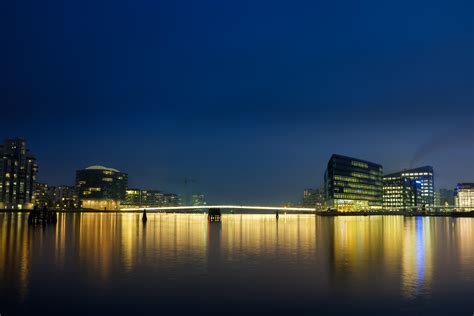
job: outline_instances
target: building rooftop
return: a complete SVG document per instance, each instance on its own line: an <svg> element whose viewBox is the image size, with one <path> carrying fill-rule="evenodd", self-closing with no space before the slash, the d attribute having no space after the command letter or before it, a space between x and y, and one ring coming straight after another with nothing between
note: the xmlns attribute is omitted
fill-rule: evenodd
<svg viewBox="0 0 474 316"><path fill-rule="evenodd" d="M332 154L332 155L329 161L333 160L334 159L338 159L353 160L362 162L379 167L383 167L382 165L377 163L373 162L358 158L348 156L337 154Z"/></svg>
<svg viewBox="0 0 474 316"><path fill-rule="evenodd" d="M97 165L93 165L93 166L88 167L84 170L104 170L116 172L121 172L118 170L113 168L109 168L104 166Z"/></svg>
<svg viewBox="0 0 474 316"><path fill-rule="evenodd" d="M421 166L423 167L419 167L411 169L405 169L401 171L396 172L384 175L383 177L400 177L402 174L403 173L424 172L429 172L433 173L433 167L431 166Z"/></svg>

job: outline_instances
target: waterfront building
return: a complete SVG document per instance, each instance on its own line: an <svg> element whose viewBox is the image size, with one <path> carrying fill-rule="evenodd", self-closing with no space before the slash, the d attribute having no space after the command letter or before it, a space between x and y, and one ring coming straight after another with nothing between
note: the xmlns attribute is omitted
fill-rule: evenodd
<svg viewBox="0 0 474 316"><path fill-rule="evenodd" d="M400 174L396 173L383 176L383 210L398 210L405 209L416 206L421 200L421 182L417 180L413 180L406 177L402 177Z"/></svg>
<svg viewBox="0 0 474 316"><path fill-rule="evenodd" d="M461 208L465 208L459 210L466 211L474 211L474 183L459 183L456 188L455 191L455 195L454 199L455 203L455 206Z"/></svg>
<svg viewBox="0 0 474 316"><path fill-rule="evenodd" d="M120 206L120 201L124 200L126 191L128 177L126 173L120 172L119 170L102 166L92 166L84 169L76 171L76 189L79 200L82 202L82 207L85 208L105 210L117 210Z"/></svg>
<svg viewBox="0 0 474 316"><path fill-rule="evenodd" d="M34 194L36 186L36 178L38 170L35 157L30 154L26 144L26 140L17 138L15 139L9 139L5 140L4 144L0 146L0 209L31 209L34 205Z"/></svg>
<svg viewBox="0 0 474 316"><path fill-rule="evenodd" d="M130 188L126 190L125 198L122 203L122 204L126 205L130 207L144 207L163 206L164 202L164 195L161 191L157 190L152 190L132 189Z"/></svg>
<svg viewBox="0 0 474 316"><path fill-rule="evenodd" d="M455 193L454 190L446 189L440 189L439 192L439 203L438 205L447 207L448 206L453 206L455 205L454 201L454 197Z"/></svg>
<svg viewBox="0 0 474 316"><path fill-rule="evenodd" d="M379 164L355 158L333 154L328 163L324 178L325 188L325 196L328 208L333 208L342 211L352 211L381 209L383 200L382 181L382 177L383 167Z"/></svg>
<svg viewBox="0 0 474 316"><path fill-rule="evenodd" d="M433 170L433 167L429 166L424 166L417 168L411 169L407 169L384 176L384 178L390 179L396 181L403 181L403 179L407 179L415 181L419 186L416 193L418 196L415 201L416 204L414 206L435 206L435 198ZM398 199L402 199L400 195L398 195Z"/></svg>
<svg viewBox="0 0 474 316"><path fill-rule="evenodd" d="M162 206L164 202L164 195L161 191L157 190L142 190L142 203L148 206Z"/></svg>
<svg viewBox="0 0 474 316"><path fill-rule="evenodd" d="M179 202L181 202L178 195L176 194L171 193L167 193L163 195L163 206L178 206L182 203Z"/></svg>
<svg viewBox="0 0 474 316"><path fill-rule="evenodd" d="M141 191L140 189L133 188L130 188L126 189L125 197L121 204L129 206L141 206L142 204Z"/></svg>
<svg viewBox="0 0 474 316"><path fill-rule="evenodd" d="M49 195L49 186L45 183L43 183L37 182L35 186L34 197L34 206L38 207L39 208L47 207L50 200Z"/></svg>
<svg viewBox="0 0 474 316"><path fill-rule="evenodd" d="M303 190L303 196L302 205L303 207L316 208L322 208L324 205L324 190L320 189L316 189L308 188Z"/></svg>
<svg viewBox="0 0 474 316"><path fill-rule="evenodd" d="M52 204L52 208L59 211L67 211L76 210L81 207L81 203L76 192L75 187L62 185L63 186L55 186L49 187L48 191L51 198Z"/></svg>

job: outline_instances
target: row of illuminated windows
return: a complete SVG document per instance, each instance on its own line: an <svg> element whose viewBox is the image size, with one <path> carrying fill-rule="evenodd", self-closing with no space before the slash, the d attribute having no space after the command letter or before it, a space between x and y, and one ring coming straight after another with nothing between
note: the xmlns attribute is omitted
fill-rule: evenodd
<svg viewBox="0 0 474 316"><path fill-rule="evenodd" d="M348 182L357 183L366 182L367 184L367 181L360 178L351 177L349 176L335 175L334 178L334 180L344 181ZM375 186L382 186L382 182L380 181L374 181L372 185ZM368 179L367 177L366 179Z"/></svg>
<svg viewBox="0 0 474 316"><path fill-rule="evenodd" d="M375 185L369 185L360 183L348 182L335 181L334 184L334 186L348 187L352 188L365 189L372 189L377 190L381 188Z"/></svg>
<svg viewBox="0 0 474 316"><path fill-rule="evenodd" d="M355 166L367 169L368 168L368 164L360 161L353 161L355 160L351 161L351 165L354 166Z"/></svg>
<svg viewBox="0 0 474 316"><path fill-rule="evenodd" d="M362 197L361 195L349 194L335 193L334 196L334 198L341 199L349 199L364 200L377 201L382 200L382 197L380 196L364 196Z"/></svg>
<svg viewBox="0 0 474 316"><path fill-rule="evenodd" d="M378 180L381 178L373 175L369 175L364 173L357 172L353 172L352 171L351 176L364 179Z"/></svg>
<svg viewBox="0 0 474 316"><path fill-rule="evenodd" d="M422 172L418 173L402 173L402 176L432 176L432 173L425 172Z"/></svg>
<svg viewBox="0 0 474 316"><path fill-rule="evenodd" d="M378 196L382 193L377 191L361 190L349 188L343 188L343 193L364 194L362 195L373 195Z"/></svg>

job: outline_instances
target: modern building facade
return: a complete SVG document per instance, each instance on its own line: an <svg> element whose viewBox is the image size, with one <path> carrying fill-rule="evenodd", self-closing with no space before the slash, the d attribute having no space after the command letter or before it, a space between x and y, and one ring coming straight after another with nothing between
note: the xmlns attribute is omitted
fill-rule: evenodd
<svg viewBox="0 0 474 316"><path fill-rule="evenodd" d="M454 196L455 207L461 208L458 210L465 211L474 211L474 183L459 183L456 188L455 191L455 198Z"/></svg>
<svg viewBox="0 0 474 316"><path fill-rule="evenodd" d="M34 205L34 195L36 184L36 180L38 169L35 157L30 154L27 148L26 140L22 139L7 139L0 147L0 209L31 209Z"/></svg>
<svg viewBox="0 0 474 316"><path fill-rule="evenodd" d="M130 188L126 190L125 198L122 204L126 205L129 207L144 207L163 206L164 202L164 195L161 191L157 190L150 190L134 189Z"/></svg>
<svg viewBox="0 0 474 316"><path fill-rule="evenodd" d="M433 167L429 166L418 167L420 168L408 169L390 174L384 176L384 186L387 185L386 193L385 197L387 205L392 205L392 202L397 203L398 207L402 207L401 201L405 200L407 202L406 206L415 206L422 207L435 205L435 195L434 186ZM405 196L409 191L413 191L413 187L417 190L413 193L415 196L406 200ZM392 187L401 185L404 184L405 188L400 191L393 190ZM409 200L413 200L415 204L410 204ZM409 182L411 181L415 184Z"/></svg>
<svg viewBox="0 0 474 316"><path fill-rule="evenodd" d="M49 186L43 183L37 183L36 187L35 196L35 206L41 209L44 208L52 209L60 211L68 211L75 210L79 209L81 205L80 201L77 196L75 187L71 186Z"/></svg>
<svg viewBox="0 0 474 316"><path fill-rule="evenodd" d="M421 182L417 180L413 180L402 176L399 174L391 174L383 176L383 209L396 211L401 210L406 210L417 205L421 202Z"/></svg>
<svg viewBox="0 0 474 316"><path fill-rule="evenodd" d="M335 209L339 211L352 211L382 209L383 196L382 177L383 169L382 165L360 159L333 154L328 163L324 178L325 188L325 192L327 207Z"/></svg>
<svg viewBox="0 0 474 316"><path fill-rule="evenodd" d="M105 166L92 166L85 169L76 171L76 190L79 200L81 200L83 208L106 210L117 210L120 206L120 201L125 199L128 176L116 169L104 167Z"/></svg>

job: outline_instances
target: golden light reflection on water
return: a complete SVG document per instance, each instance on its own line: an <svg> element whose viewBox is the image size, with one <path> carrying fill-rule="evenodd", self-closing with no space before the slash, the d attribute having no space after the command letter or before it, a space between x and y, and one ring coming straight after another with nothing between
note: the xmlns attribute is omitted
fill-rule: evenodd
<svg viewBox="0 0 474 316"><path fill-rule="evenodd" d="M382 291L411 299L421 295L429 295L438 272L448 267L453 271L460 271L461 275L471 275L474 255L473 219L467 218L462 219L421 217L406 218L397 216L365 216L320 217L309 215L282 215L278 221L271 215L224 215L220 223L209 223L205 214L149 214L147 224L142 223L140 214L100 213L59 214L57 226L35 227L27 226L27 214L0 213L0 294L4 294L14 288L20 301L27 296L33 274L44 272L45 267L57 274L73 265L76 272L97 287L106 287L117 274L123 277L140 270L146 270L151 276L155 273L168 273L177 278L176 272L203 274L210 273L210 267L240 265L251 263L256 267L272 261L288 270L309 269L318 270L318 282L330 288L362 295L372 291Z"/></svg>

